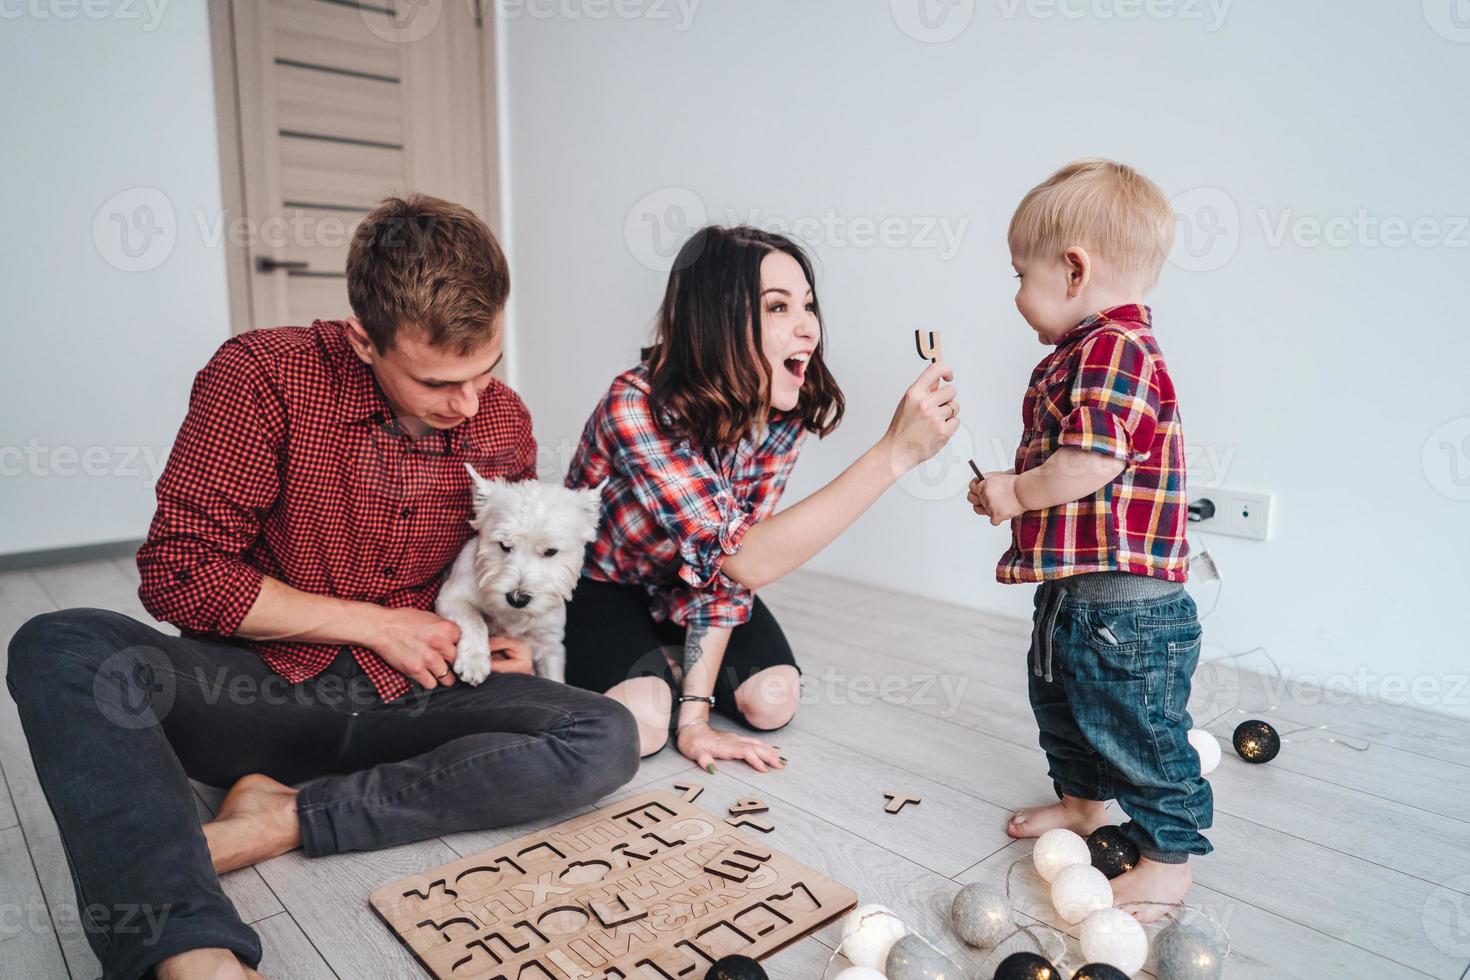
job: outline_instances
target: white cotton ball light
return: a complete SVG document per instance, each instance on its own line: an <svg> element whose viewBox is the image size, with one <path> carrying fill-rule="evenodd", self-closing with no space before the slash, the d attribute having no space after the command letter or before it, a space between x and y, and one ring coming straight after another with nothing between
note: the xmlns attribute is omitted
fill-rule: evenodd
<svg viewBox="0 0 1470 980"><path fill-rule="evenodd" d="M865 904L857 907L844 921L840 951L855 967L864 967L881 974L893 944L908 932L907 928L889 908L878 904Z"/></svg>
<svg viewBox="0 0 1470 980"><path fill-rule="evenodd" d="M1218 740L1214 735L1204 729L1194 728L1188 732L1188 740L1199 756L1202 775L1208 775L1218 767L1222 756L1222 750Z"/></svg>
<svg viewBox="0 0 1470 980"><path fill-rule="evenodd" d="M1037 871L1044 880L1051 882L1062 869L1075 865L1091 865L1091 855L1085 839L1072 831L1064 828L1055 828L1042 834L1037 840L1032 853L1033 862Z"/></svg>
<svg viewBox="0 0 1470 980"><path fill-rule="evenodd" d="M1051 890L1052 903L1057 913L1069 923L1074 924L1081 922L1094 912L1112 906L1113 898L1111 886L1104 874L1089 864L1078 864L1063 868L1052 881Z"/></svg>
<svg viewBox="0 0 1470 980"><path fill-rule="evenodd" d="M885 975L878 970L864 966L853 966L842 970L836 975L835 980L886 980Z"/></svg>
<svg viewBox="0 0 1470 980"><path fill-rule="evenodd" d="M1132 915L1120 909L1108 907L1092 912L1083 923L1080 933L1080 941L1083 959L1088 962L1106 963L1127 974L1133 974L1143 967L1148 955L1149 941L1144 929Z"/></svg>

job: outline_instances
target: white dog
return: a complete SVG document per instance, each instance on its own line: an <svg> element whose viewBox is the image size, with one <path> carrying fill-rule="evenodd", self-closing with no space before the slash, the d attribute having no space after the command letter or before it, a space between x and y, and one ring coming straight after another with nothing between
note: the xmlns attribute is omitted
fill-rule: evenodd
<svg viewBox="0 0 1470 980"><path fill-rule="evenodd" d="M436 602L436 613L461 627L454 669L458 676L475 686L491 674L488 615L496 635L524 640L532 650L536 675L560 682L565 680L564 634L566 609L582 568L585 546L595 538L600 510L600 492L594 489L577 490L531 481L511 483L501 479L486 480L467 464L474 486L474 517L470 523L478 532L458 555Z"/></svg>

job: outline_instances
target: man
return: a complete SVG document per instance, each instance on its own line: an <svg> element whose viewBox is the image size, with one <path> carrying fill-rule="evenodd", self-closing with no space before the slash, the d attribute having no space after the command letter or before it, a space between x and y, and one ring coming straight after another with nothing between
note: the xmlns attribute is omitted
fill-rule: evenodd
<svg viewBox="0 0 1470 980"><path fill-rule="evenodd" d="M477 688L454 681L458 627L431 612L445 570L472 532L469 464L486 477L535 478L535 444L526 407L490 373L501 358L503 311L510 283L505 258L489 229L468 210L431 197L385 200L355 232L346 267L353 319L256 331L229 339L195 378L189 409L157 489L158 508L138 559L144 607L184 632L173 638L114 611L75 608L33 617L11 638L7 680L70 862L87 935L108 980L132 980L154 969L159 978L257 976L261 944L222 893L217 875L301 847L308 856L385 847L444 834L534 820L597 799L629 780L638 766L636 728L628 710L610 699L534 677L525 644L496 637L497 670ZM200 827L186 776L229 789L215 819Z"/></svg>

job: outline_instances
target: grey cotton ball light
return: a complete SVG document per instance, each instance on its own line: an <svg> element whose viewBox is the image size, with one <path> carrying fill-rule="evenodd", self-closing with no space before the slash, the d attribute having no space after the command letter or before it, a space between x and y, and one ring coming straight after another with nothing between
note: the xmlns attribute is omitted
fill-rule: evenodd
<svg viewBox="0 0 1470 980"><path fill-rule="evenodd" d="M1155 971L1158 980L1219 980L1223 971L1223 960L1219 950L1209 936L1198 929L1181 924L1174 924L1160 932L1154 941Z"/></svg>
<svg viewBox="0 0 1470 980"><path fill-rule="evenodd" d="M909 933L897 941L888 954L885 971L888 980L962 980L961 973L951 960L916 933Z"/></svg>
<svg viewBox="0 0 1470 980"><path fill-rule="evenodd" d="M968 944L983 949L992 949L1014 931L1016 926L1010 902L1002 890L991 885L973 883L963 887L955 896L951 908L952 925L959 937Z"/></svg>

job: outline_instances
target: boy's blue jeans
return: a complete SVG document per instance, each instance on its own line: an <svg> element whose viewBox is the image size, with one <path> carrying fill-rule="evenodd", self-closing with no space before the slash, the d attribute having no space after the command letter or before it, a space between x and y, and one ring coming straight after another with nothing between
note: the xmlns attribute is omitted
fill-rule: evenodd
<svg viewBox="0 0 1470 980"><path fill-rule="evenodd" d="M1201 832L1212 825L1212 790L1201 774L1199 756L1186 737L1193 723L1187 708L1202 635L1194 601L1182 587L1125 573L1103 572L1041 583L1036 592L1029 692L1056 793L1089 800L1116 800L1131 819L1120 827L1149 860L1176 864L1213 849Z"/></svg>

